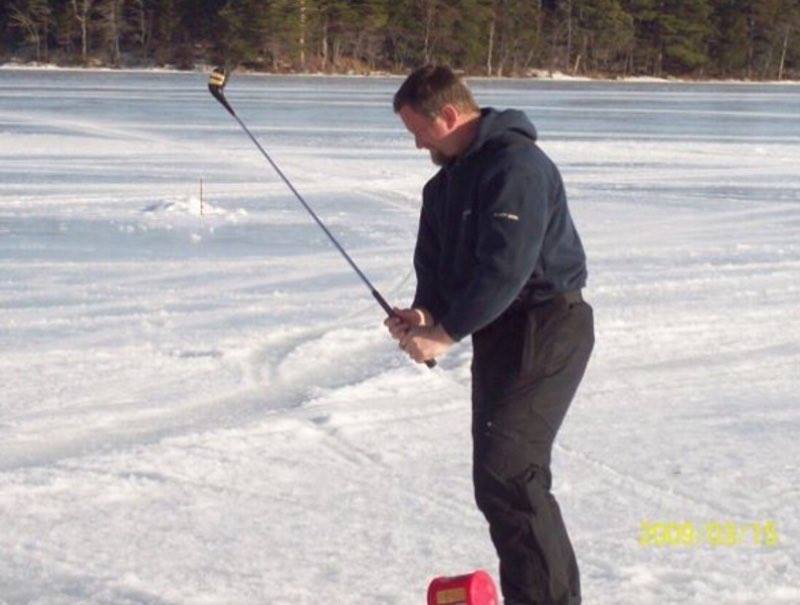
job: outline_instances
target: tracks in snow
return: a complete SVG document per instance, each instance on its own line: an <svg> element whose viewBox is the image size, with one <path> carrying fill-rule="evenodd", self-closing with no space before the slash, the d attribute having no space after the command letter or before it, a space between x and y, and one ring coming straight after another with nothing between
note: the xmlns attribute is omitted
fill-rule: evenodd
<svg viewBox="0 0 800 605"><path fill-rule="evenodd" d="M168 438L185 434L243 427L271 416L289 417L307 423L336 441L336 430L328 427L319 410L302 411L305 402L375 378L386 372L406 367L408 362L397 351L381 330L347 326L347 320L336 326L326 325L291 329L269 337L248 353L219 351L211 358L214 363L236 363L240 368L241 384L238 390L225 396L212 395L198 401L177 405L139 407L135 399L120 405L91 406L17 415L3 420L0 431L4 454L0 464L0 471L13 471L19 468L54 464L64 459L152 444Z"/></svg>

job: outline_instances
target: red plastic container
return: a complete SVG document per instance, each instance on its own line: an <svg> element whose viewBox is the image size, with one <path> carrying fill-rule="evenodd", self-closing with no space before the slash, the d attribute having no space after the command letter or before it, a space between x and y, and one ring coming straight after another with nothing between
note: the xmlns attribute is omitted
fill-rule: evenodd
<svg viewBox="0 0 800 605"><path fill-rule="evenodd" d="M499 605L499 600L494 583L489 574L482 570L478 570L470 574L452 577L438 577L431 581L428 590L427 601L428 605Z"/></svg>

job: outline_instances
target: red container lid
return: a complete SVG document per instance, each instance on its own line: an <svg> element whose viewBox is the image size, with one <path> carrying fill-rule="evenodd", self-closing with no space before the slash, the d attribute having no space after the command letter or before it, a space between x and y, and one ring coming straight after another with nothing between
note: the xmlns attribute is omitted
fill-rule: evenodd
<svg viewBox="0 0 800 605"><path fill-rule="evenodd" d="M482 570L478 570L469 574L451 577L438 577L431 581L428 590L428 605L499 605L499 601L496 588L489 574Z"/></svg>

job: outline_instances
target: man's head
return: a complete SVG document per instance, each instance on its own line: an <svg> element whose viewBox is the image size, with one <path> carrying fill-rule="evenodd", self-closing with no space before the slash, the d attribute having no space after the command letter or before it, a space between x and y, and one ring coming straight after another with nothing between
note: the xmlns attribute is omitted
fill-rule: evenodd
<svg viewBox="0 0 800 605"><path fill-rule="evenodd" d="M448 163L466 150L474 135L474 126L480 115L480 111L469 90L460 78L449 68L445 66L427 65L416 70L408 76L394 96L394 109L400 116L405 126L414 137L417 147L429 150L434 164L441 165Z"/></svg>

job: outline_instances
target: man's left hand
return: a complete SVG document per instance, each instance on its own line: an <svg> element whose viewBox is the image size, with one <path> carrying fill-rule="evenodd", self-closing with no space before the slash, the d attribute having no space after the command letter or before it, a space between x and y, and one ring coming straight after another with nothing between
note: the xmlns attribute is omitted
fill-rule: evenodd
<svg viewBox="0 0 800 605"><path fill-rule="evenodd" d="M424 363L425 361L435 359L446 352L455 342L439 324L432 326L411 328L400 340L400 347L413 359L418 363Z"/></svg>

